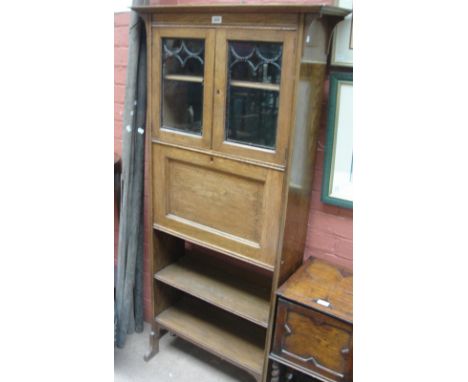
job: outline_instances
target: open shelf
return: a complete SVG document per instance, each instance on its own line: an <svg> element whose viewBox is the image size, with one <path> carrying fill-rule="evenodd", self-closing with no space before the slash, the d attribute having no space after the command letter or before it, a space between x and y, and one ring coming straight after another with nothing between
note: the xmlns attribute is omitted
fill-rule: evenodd
<svg viewBox="0 0 468 382"><path fill-rule="evenodd" d="M186 234L178 230L172 229L160 224L153 223L153 228L157 231L162 232L171 236L176 237L199 246L228 256L231 258L236 259L242 262L247 263L252 265L260 270L264 270L272 273L274 270L274 266L246 256L222 247L211 243L207 241L201 240L191 235ZM216 156L216 152L210 152L210 155Z"/></svg>
<svg viewBox="0 0 468 382"><path fill-rule="evenodd" d="M244 81L234 80L230 80L230 85L234 87L240 87L254 89L273 91L280 91L280 85L278 84L265 83L257 82Z"/></svg>
<svg viewBox="0 0 468 382"><path fill-rule="evenodd" d="M182 81L189 82L202 83L203 81L203 77L201 76L180 75L167 75L163 77L165 78L163 79L169 80Z"/></svg>
<svg viewBox="0 0 468 382"><path fill-rule="evenodd" d="M156 321L161 327L239 367L249 372L258 378L262 373L264 358L264 350L266 335L266 330L227 313L208 304L188 298L184 298L174 305L165 310L156 317Z"/></svg>
<svg viewBox="0 0 468 382"><path fill-rule="evenodd" d="M202 264L191 257L186 256L181 258L178 262L171 264L154 275L155 279L203 300L263 327L267 328L270 304L269 305L270 294L269 290L245 281L233 275L226 273L219 269Z"/></svg>

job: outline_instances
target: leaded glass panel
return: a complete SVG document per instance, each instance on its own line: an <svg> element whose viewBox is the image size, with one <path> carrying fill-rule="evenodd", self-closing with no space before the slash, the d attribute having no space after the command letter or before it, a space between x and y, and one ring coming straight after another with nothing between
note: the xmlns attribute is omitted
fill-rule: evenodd
<svg viewBox="0 0 468 382"><path fill-rule="evenodd" d="M162 93L161 101L162 107L161 124L163 128L177 130L198 135L202 135L203 113L203 86L204 64L204 40L196 39L187 39L165 38L162 41Z"/></svg>
<svg viewBox="0 0 468 382"><path fill-rule="evenodd" d="M226 127L226 140L233 142L270 149L275 149L279 103L281 75L282 49L282 43L239 41L229 41L228 46L228 81Z"/></svg>

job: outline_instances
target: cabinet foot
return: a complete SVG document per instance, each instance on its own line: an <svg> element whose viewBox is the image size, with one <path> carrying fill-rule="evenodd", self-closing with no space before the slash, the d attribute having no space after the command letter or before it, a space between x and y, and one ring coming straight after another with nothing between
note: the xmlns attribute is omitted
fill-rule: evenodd
<svg viewBox="0 0 468 382"><path fill-rule="evenodd" d="M144 361L147 362L151 359L156 355L157 355L159 351L159 347L160 331L159 325L155 324L154 323L150 334L149 341L150 348L147 354L144 355Z"/></svg>
<svg viewBox="0 0 468 382"><path fill-rule="evenodd" d="M280 380L280 369L278 363L273 361L272 363L272 367L271 378L270 382L279 382Z"/></svg>

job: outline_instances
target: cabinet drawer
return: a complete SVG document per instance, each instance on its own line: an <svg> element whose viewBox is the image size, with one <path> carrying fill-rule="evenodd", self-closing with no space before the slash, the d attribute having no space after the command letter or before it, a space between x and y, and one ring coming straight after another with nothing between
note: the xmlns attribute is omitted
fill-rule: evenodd
<svg viewBox="0 0 468 382"><path fill-rule="evenodd" d="M352 381L352 336L353 332L352 325L299 305L294 304L280 298L278 302L277 319L272 354L286 361L286 363L296 367L303 371L324 381L336 381L345 382Z"/></svg>
<svg viewBox="0 0 468 382"><path fill-rule="evenodd" d="M214 249L268 269L273 269L276 256L280 217L283 173L279 171L198 152L181 149L154 143L153 150L153 213L155 227L194 242Z"/></svg>

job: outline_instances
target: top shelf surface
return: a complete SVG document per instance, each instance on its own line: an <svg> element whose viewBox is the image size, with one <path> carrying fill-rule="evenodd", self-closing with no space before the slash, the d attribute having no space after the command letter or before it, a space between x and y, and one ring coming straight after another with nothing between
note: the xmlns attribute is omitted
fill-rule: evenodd
<svg viewBox="0 0 468 382"><path fill-rule="evenodd" d="M342 267L335 266L321 260L315 259L310 259L303 264L276 292L279 296L299 303L306 306L351 323L353 322L353 276L351 271Z"/></svg>
<svg viewBox="0 0 468 382"><path fill-rule="evenodd" d="M351 13L351 10L334 6L315 4L316 5L294 4L287 3L285 4L217 4L219 5L207 4L179 5L150 5L134 6L130 9L139 13L215 13L219 12L232 13L256 13L260 12L267 13L318 13L323 15L343 17Z"/></svg>

